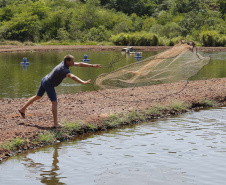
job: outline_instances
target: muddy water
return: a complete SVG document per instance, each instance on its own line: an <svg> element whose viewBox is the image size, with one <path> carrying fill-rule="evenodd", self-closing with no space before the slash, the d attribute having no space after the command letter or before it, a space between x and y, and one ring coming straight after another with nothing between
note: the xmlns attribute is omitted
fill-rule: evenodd
<svg viewBox="0 0 226 185"><path fill-rule="evenodd" d="M33 151L11 158L0 165L0 185L13 184L19 185L32 184L45 184L49 185L62 184L72 185L76 184L89 185L151 185L179 185L183 184L202 185L221 185L225 184L226 178L225 174L226 170L226 107L216 109L206 110L184 114L178 117L163 119L153 122L144 123L93 134L87 134L75 139L74 141L56 144L56 145Z"/></svg>

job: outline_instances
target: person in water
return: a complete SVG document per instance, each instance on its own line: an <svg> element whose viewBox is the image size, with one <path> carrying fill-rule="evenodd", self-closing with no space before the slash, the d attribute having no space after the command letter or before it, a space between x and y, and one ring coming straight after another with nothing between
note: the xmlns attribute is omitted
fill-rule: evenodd
<svg viewBox="0 0 226 185"><path fill-rule="evenodd" d="M62 82L64 78L68 77L77 82L83 84L90 84L91 80L84 81L78 77L74 75L69 71L69 67L75 66L76 67L86 67L101 68L101 64L91 64L80 62L74 62L74 56L70 55L66 55L64 58L64 61L63 61L56 66L51 72L42 79L41 84L37 93L37 94L30 98L22 108L18 110L22 117L25 118L25 112L28 106L29 106L34 102L39 99L43 96L46 91L48 93L47 94L52 103L52 111L54 124L53 127L63 127L63 125L59 123L58 124L57 111L57 98L55 88L56 87Z"/></svg>

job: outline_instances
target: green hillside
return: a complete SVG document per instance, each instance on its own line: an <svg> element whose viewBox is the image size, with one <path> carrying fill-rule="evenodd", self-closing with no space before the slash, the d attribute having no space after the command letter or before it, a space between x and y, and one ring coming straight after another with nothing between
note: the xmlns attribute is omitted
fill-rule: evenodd
<svg viewBox="0 0 226 185"><path fill-rule="evenodd" d="M18 44L18 41L25 44L104 44L127 45L173 45L183 38L183 39L195 41L199 46L226 46L226 0L85 0L81 1L77 0L0 0L0 44Z"/></svg>

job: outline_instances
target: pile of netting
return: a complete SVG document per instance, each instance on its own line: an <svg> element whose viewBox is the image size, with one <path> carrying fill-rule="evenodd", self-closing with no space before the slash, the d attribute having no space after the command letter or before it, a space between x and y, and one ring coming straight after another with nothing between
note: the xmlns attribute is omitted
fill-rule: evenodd
<svg viewBox="0 0 226 185"><path fill-rule="evenodd" d="M199 72L205 65L209 63L211 57L204 57L199 54L196 47L194 42L181 41L180 43L169 49L161 53L143 60L126 66L106 74L102 74L95 79L94 84L95 89L111 89L132 87L147 86L159 84L170 83L175 82L186 81L193 76Z"/></svg>

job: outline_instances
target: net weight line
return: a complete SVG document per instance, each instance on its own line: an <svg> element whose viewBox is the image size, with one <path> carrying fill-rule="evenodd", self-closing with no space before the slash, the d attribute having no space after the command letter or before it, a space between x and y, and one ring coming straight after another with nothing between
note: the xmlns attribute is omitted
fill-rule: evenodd
<svg viewBox="0 0 226 185"><path fill-rule="evenodd" d="M179 91L175 92L174 92L170 94L165 95L159 98L155 98L142 100L132 100L118 99L110 97L101 92L102 91L97 90L93 84L92 82L92 85L93 89L104 97L115 101L127 102L131 102L138 103L144 101L156 101L161 100L168 97L168 96L172 96L173 95L178 94L184 90L187 86L189 82L188 79L185 84ZM164 93L168 91L166 90L164 91L150 91L150 94L155 93L161 93L165 92ZM134 88L136 88L135 86Z"/></svg>

